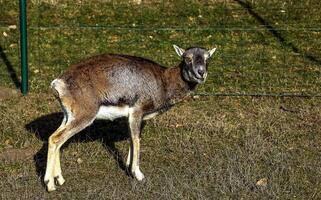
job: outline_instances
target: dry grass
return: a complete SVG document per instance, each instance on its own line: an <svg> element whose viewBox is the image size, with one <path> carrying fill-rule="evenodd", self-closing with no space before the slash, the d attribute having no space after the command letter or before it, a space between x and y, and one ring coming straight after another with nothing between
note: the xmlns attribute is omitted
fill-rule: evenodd
<svg viewBox="0 0 321 200"><path fill-rule="evenodd" d="M125 121L112 122L98 122L75 137L65 146L62 156L62 169L67 182L54 193L46 193L41 180L45 164L46 146L45 141L58 125L61 118L57 104L51 95L43 94L31 94L27 97L18 97L1 101L1 129L3 133L0 137L0 157L1 199L65 198L70 199L156 199L241 199L303 199L321 198L321 191L320 130L321 118L320 99L225 97L202 98L185 102L166 113L146 123L143 134L141 167L148 179L141 183L126 175L122 162L127 152L127 130Z"/></svg>

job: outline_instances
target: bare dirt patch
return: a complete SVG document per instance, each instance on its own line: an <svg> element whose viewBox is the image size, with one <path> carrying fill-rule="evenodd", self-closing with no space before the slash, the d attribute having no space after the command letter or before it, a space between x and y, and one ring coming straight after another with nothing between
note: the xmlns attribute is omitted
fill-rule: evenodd
<svg viewBox="0 0 321 200"><path fill-rule="evenodd" d="M19 96L19 92L17 90L13 89L0 86L0 101L12 98L15 98Z"/></svg>
<svg viewBox="0 0 321 200"><path fill-rule="evenodd" d="M28 160L32 160L33 155L35 154L35 150L31 148L17 149L13 148L9 148L0 153L0 159L1 161L12 162L19 162Z"/></svg>

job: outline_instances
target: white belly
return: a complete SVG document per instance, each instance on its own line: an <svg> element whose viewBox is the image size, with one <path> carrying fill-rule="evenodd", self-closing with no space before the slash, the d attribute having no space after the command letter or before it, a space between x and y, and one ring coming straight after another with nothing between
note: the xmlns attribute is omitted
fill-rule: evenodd
<svg viewBox="0 0 321 200"><path fill-rule="evenodd" d="M121 106L123 107L117 106L101 106L96 116L96 119L100 119L113 120L117 118L124 117L128 117L129 110L129 106Z"/></svg>
<svg viewBox="0 0 321 200"><path fill-rule="evenodd" d="M119 107L121 106L101 106L99 109L97 114L96 115L96 119L114 120L115 119L123 117L128 117L129 115L129 106L126 105L126 106ZM154 117L160 113L156 112L147 115L143 117L143 120L148 120Z"/></svg>

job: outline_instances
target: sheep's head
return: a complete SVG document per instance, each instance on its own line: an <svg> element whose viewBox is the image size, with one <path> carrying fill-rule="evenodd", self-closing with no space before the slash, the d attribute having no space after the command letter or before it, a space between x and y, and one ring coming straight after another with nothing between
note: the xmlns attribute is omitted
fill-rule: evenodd
<svg viewBox="0 0 321 200"><path fill-rule="evenodd" d="M185 80L190 82L201 83L205 82L207 75L208 65L208 61L211 56L212 56L216 49L216 48L210 49L212 50L207 50L203 48L197 47L192 47L185 50L175 45L173 45L174 48L176 52L182 59L182 74Z"/></svg>

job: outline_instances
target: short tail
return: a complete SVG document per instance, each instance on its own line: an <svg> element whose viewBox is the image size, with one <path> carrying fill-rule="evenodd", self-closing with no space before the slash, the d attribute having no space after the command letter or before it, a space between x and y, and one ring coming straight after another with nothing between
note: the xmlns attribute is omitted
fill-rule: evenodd
<svg viewBox="0 0 321 200"><path fill-rule="evenodd" d="M54 91L56 96L58 97L62 97L62 96L66 95L67 91L66 85L64 81L61 79L55 79L51 82L50 86Z"/></svg>

